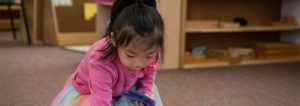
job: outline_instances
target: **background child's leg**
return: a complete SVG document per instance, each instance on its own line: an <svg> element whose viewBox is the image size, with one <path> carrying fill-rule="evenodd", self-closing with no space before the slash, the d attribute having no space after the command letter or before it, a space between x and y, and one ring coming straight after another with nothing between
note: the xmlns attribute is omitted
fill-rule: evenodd
<svg viewBox="0 0 300 106"><path fill-rule="evenodd" d="M163 106L162 101L161 99L157 88L155 84L153 87L153 97L156 103L156 106Z"/></svg>

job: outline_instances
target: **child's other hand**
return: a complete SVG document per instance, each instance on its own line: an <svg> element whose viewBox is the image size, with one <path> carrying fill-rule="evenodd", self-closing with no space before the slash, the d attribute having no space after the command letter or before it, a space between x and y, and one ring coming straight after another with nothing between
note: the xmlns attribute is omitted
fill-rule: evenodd
<svg viewBox="0 0 300 106"><path fill-rule="evenodd" d="M135 106L146 106L142 103L144 102L136 101L135 104Z"/></svg>

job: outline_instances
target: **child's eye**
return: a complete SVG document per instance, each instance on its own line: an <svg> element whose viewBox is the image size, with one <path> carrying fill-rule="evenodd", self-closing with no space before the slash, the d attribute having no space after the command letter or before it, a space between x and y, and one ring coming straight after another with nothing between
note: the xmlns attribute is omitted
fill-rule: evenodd
<svg viewBox="0 0 300 106"><path fill-rule="evenodd" d="M150 59L154 58L152 57L154 56L148 56L145 58Z"/></svg>
<svg viewBox="0 0 300 106"><path fill-rule="evenodd" d="M133 58L135 57L132 55L126 54L128 56L126 57Z"/></svg>

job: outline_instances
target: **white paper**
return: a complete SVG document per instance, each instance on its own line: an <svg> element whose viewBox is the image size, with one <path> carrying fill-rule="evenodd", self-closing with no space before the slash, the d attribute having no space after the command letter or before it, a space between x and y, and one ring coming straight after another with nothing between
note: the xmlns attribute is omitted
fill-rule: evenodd
<svg viewBox="0 0 300 106"><path fill-rule="evenodd" d="M71 7L73 4L73 0L52 0L53 4L53 5L57 7L58 6Z"/></svg>

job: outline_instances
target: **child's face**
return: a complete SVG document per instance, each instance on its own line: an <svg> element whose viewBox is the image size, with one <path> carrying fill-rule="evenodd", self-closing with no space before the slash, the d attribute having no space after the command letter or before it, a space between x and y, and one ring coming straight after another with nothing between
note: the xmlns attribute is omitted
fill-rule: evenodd
<svg viewBox="0 0 300 106"><path fill-rule="evenodd" d="M134 43L129 43L129 45L125 47L125 46L118 47L118 55L122 63L131 71L137 71L147 66L151 63L157 52L157 47L155 46L153 46L149 48L146 44L140 43L135 42L137 43L132 42ZM147 48L149 49L144 49Z"/></svg>

